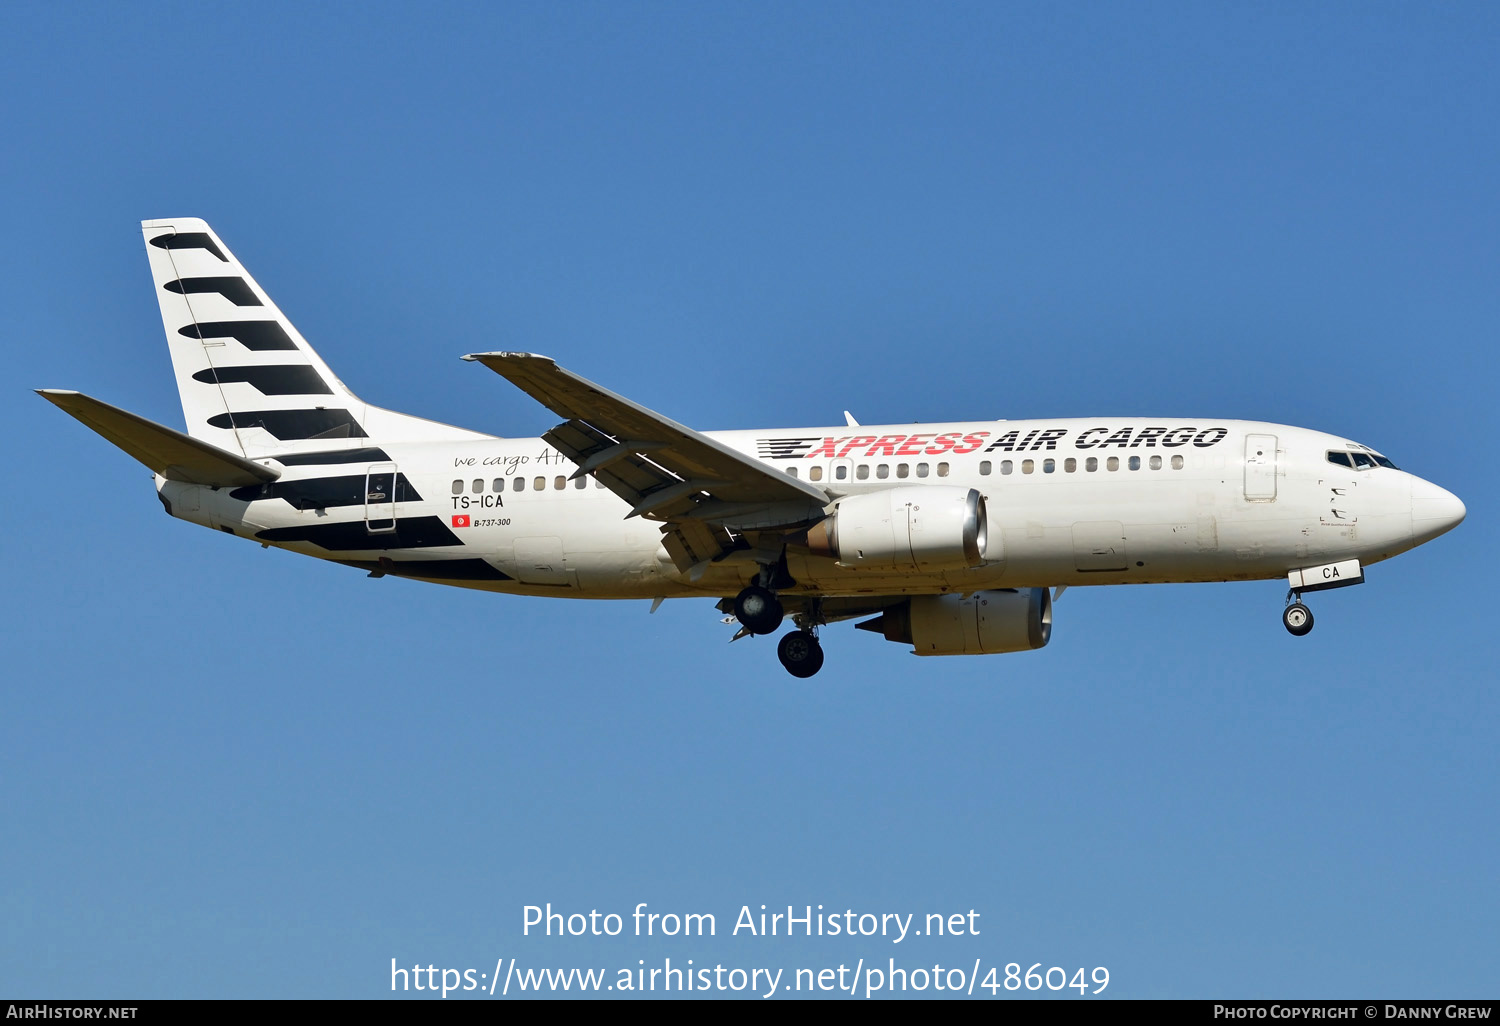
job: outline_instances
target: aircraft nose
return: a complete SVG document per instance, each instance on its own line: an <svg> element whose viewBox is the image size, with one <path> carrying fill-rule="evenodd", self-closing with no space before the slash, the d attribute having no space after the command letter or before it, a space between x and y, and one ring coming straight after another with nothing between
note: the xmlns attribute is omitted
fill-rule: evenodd
<svg viewBox="0 0 1500 1026"><path fill-rule="evenodd" d="M1414 544L1421 544L1447 532L1463 521L1466 515L1466 507L1458 497L1444 489L1424 480L1418 479L1413 482L1411 497L1411 513Z"/></svg>

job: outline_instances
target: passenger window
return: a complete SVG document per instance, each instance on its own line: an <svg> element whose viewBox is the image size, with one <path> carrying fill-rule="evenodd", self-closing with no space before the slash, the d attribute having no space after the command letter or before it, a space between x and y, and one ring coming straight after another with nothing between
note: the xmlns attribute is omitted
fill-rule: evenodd
<svg viewBox="0 0 1500 1026"><path fill-rule="evenodd" d="M556 476L554 479L554 490L562 490L566 488L566 476Z"/></svg>
<svg viewBox="0 0 1500 1026"><path fill-rule="evenodd" d="M1129 469L1133 471L1139 470L1141 467L1141 460L1139 456L1131 456L1129 459Z"/></svg>
<svg viewBox="0 0 1500 1026"><path fill-rule="evenodd" d="M937 463L937 477L947 477L949 474L950 465L946 462Z"/></svg>
<svg viewBox="0 0 1500 1026"><path fill-rule="evenodd" d="M1054 459L1048 458L1043 461L1043 473L1050 474L1055 472L1056 464Z"/></svg>
<svg viewBox="0 0 1500 1026"><path fill-rule="evenodd" d="M1022 462L1022 473L1028 475L1033 473L1035 468L1035 462L1031 459L1027 459Z"/></svg>
<svg viewBox="0 0 1500 1026"><path fill-rule="evenodd" d="M926 478L929 473L929 465L925 463L920 463L916 465L916 476L919 478Z"/></svg>
<svg viewBox="0 0 1500 1026"><path fill-rule="evenodd" d="M876 477L879 479L886 479L889 475L889 466L883 463L876 466Z"/></svg>
<svg viewBox="0 0 1500 1026"><path fill-rule="evenodd" d="M1098 469L1098 459L1095 457L1089 457L1086 461L1086 471L1091 472L1096 472Z"/></svg>
<svg viewBox="0 0 1500 1026"><path fill-rule="evenodd" d="M1120 465L1118 457L1112 456L1107 459L1106 467L1109 472L1118 471Z"/></svg>
<svg viewBox="0 0 1500 1026"><path fill-rule="evenodd" d="M1181 454L1172 455L1171 462L1172 469L1177 470L1183 469L1184 465L1184 459Z"/></svg>
<svg viewBox="0 0 1500 1026"><path fill-rule="evenodd" d="M583 476L575 479L574 485L576 490L581 490L586 488L588 483L588 476Z"/></svg>
<svg viewBox="0 0 1500 1026"><path fill-rule="evenodd" d="M1003 460L1001 463L1001 475L1009 475L1013 473L1013 462L1010 460Z"/></svg>
<svg viewBox="0 0 1500 1026"><path fill-rule="evenodd" d="M495 478L492 483L492 490L497 493L502 493L505 489L505 482L503 478Z"/></svg>
<svg viewBox="0 0 1500 1026"><path fill-rule="evenodd" d="M464 490L464 482L461 480L454 480L452 486L452 495L461 495Z"/></svg>
<svg viewBox="0 0 1500 1026"><path fill-rule="evenodd" d="M1149 460L1149 465L1151 470L1158 470L1162 468L1162 459L1160 455L1152 455Z"/></svg>
<svg viewBox="0 0 1500 1026"><path fill-rule="evenodd" d="M809 479L813 481L820 481L823 477L823 467L815 465L809 468Z"/></svg>
<svg viewBox="0 0 1500 1026"><path fill-rule="evenodd" d="M516 492L520 492L525 490L525 478L518 476L512 480L512 490Z"/></svg>
<svg viewBox="0 0 1500 1026"><path fill-rule="evenodd" d="M992 467L991 461L981 461L979 465L979 471L981 475L986 476L990 475Z"/></svg>
<svg viewBox="0 0 1500 1026"><path fill-rule="evenodd" d="M835 469L835 478L841 481L847 479L848 473L848 467L845 465L838 465Z"/></svg>
<svg viewBox="0 0 1500 1026"><path fill-rule="evenodd" d="M863 481L869 477L869 465L861 464L856 469L856 478Z"/></svg>
<svg viewBox="0 0 1500 1026"><path fill-rule="evenodd" d="M1064 462L1064 470L1068 473L1074 473L1077 469L1077 462L1075 458L1067 458Z"/></svg>
<svg viewBox="0 0 1500 1026"><path fill-rule="evenodd" d="M472 483L472 492L475 494L481 494L484 489L484 483L482 479L474 479Z"/></svg>
<svg viewBox="0 0 1500 1026"><path fill-rule="evenodd" d="M546 486L546 479L542 476L536 476L533 482L533 489L539 491L545 490Z"/></svg>
<svg viewBox="0 0 1500 1026"><path fill-rule="evenodd" d="M798 468L794 466L785 468L785 472L794 479L798 477Z"/></svg>
<svg viewBox="0 0 1500 1026"><path fill-rule="evenodd" d="M1352 469L1352 462L1348 453L1344 452L1329 452L1326 459L1331 463Z"/></svg>
<svg viewBox="0 0 1500 1026"><path fill-rule="evenodd" d="M907 478L909 475L909 464L901 463L896 466L896 474L897 478Z"/></svg>
<svg viewBox="0 0 1500 1026"><path fill-rule="evenodd" d="M605 487L602 482L596 477L594 480L594 487L597 489L602 489Z"/></svg>

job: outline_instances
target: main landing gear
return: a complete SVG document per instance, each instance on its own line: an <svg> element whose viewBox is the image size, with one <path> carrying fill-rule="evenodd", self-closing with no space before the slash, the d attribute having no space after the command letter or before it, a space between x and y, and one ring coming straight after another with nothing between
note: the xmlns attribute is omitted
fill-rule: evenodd
<svg viewBox="0 0 1500 1026"><path fill-rule="evenodd" d="M824 654L816 633L816 627L822 622L818 604L814 602L794 617L798 628L783 636L777 646L778 658L785 669L796 678L810 678L823 667ZM774 592L763 583L745 587L732 601L733 619L740 623L741 629L736 638L748 635L769 635L777 630L785 618L785 608Z"/></svg>
<svg viewBox="0 0 1500 1026"><path fill-rule="evenodd" d="M809 678L816 674L822 667L824 660L823 650L817 636L810 630L798 629L783 636L778 644L777 655L784 668L792 675L799 678Z"/></svg>
<svg viewBox="0 0 1500 1026"><path fill-rule="evenodd" d="M1287 598L1289 603L1284 610L1282 619L1285 627L1292 635L1300 637L1309 633L1314 625L1314 619L1311 610L1302 602L1300 592L1289 592ZM1296 601L1292 601L1295 596Z"/></svg>
<svg viewBox="0 0 1500 1026"><path fill-rule="evenodd" d="M749 634L765 635L773 633L780 625L785 615L783 606L773 591L758 585L752 585L743 589L734 600L734 615Z"/></svg>

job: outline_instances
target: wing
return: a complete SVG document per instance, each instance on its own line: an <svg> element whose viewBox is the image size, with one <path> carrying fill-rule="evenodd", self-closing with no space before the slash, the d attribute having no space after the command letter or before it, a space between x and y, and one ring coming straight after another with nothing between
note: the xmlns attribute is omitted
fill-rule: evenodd
<svg viewBox="0 0 1500 1026"><path fill-rule="evenodd" d="M666 546L681 570L720 555L731 545L734 532L792 532L822 519L829 497L821 488L767 468L757 460L557 366L552 359L534 354L503 352L467 355L464 359L483 363L565 420L542 438L578 465L576 476L591 474L630 505L630 515L663 522Z"/></svg>

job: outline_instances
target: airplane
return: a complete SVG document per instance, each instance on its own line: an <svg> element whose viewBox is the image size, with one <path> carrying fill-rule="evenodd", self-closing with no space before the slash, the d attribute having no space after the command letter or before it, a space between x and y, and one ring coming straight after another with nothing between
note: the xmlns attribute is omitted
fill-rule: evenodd
<svg viewBox="0 0 1500 1026"><path fill-rule="evenodd" d="M531 353L491 352L464 356L499 374L562 420L538 438L502 438L372 406L352 395L203 219L176 218L142 221L144 241L186 421L185 434L72 390L41 389L42 396L154 471L158 497L169 515L241 538L389 576L517 595L619 600L711 597L738 637L774 634L790 618L777 655L792 676L809 678L823 666L820 627L849 620L924 657L1037 650L1050 642L1054 599L1068 586L1287 579L1283 624L1296 637L1313 629L1308 593L1364 583L1364 568L1423 544L1459 525L1467 511L1456 495L1400 469L1380 452L1346 438L1288 425L1232 420L1112 417L867 426L846 413L844 426L700 433Z"/></svg>

